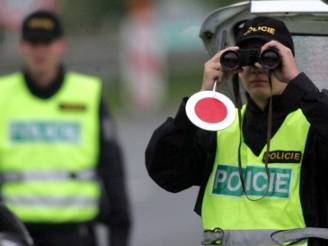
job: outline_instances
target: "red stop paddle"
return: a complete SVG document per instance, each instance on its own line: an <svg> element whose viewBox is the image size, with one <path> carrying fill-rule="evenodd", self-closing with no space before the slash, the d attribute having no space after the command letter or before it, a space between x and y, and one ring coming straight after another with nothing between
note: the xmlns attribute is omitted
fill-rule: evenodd
<svg viewBox="0 0 328 246"><path fill-rule="evenodd" d="M212 131L216 131L221 130L231 125L235 118L236 114L236 110L234 105L230 99L226 96L218 92L214 91L201 91L191 96L187 102L186 107L186 111L187 115L191 122L200 128L206 130Z"/></svg>

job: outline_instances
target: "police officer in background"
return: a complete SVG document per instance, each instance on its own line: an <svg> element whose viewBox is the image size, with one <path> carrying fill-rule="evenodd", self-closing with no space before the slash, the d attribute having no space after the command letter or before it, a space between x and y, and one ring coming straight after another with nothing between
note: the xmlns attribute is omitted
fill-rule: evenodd
<svg viewBox="0 0 328 246"><path fill-rule="evenodd" d="M195 210L202 218L205 245L261 246L282 245L323 246L327 245L328 233L328 178L328 95L319 91L312 81L303 73L299 71L294 58L294 46L292 37L284 23L274 18L260 16L246 21L236 37L236 46L219 51L204 65L204 78L200 90L211 90L214 82L218 77L222 83L231 74L238 74L247 93L247 103L242 108L232 125L218 132L206 132L193 125L187 117L185 110L187 98L183 100L175 118L169 118L154 132L146 151L146 163L150 176L163 188L172 192L178 192L195 185L200 187ZM250 49L261 54L270 50L279 54L280 66L269 71L258 58L233 70L223 68L220 58L227 50L251 56Z"/></svg>
<svg viewBox="0 0 328 246"><path fill-rule="evenodd" d="M52 12L40 10L28 15L23 22L20 44L20 49L24 62L23 71L0 77L0 148L1 196L5 204L25 223L37 246L57 246L71 245L90 246L97 245L93 226L98 222L104 223L109 230L111 246L127 246L129 241L130 221L129 210L121 151L115 135L112 118L108 112L102 96L102 84L98 78L67 71L60 61L65 51L65 42L61 23L58 17Z"/></svg>

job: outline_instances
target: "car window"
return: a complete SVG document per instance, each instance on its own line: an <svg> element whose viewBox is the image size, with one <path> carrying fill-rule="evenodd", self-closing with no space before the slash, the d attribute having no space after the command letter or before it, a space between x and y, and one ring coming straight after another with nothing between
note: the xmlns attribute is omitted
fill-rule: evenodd
<svg viewBox="0 0 328 246"><path fill-rule="evenodd" d="M296 54L296 59L300 70L305 72L320 89L324 88L328 89L328 80L327 82L328 74L328 36L304 36L298 35L293 37L295 46Z"/></svg>

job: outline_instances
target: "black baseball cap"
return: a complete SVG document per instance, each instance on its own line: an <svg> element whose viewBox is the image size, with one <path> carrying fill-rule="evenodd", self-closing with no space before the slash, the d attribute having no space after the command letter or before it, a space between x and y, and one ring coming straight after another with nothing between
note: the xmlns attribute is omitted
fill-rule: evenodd
<svg viewBox="0 0 328 246"><path fill-rule="evenodd" d="M259 16L252 19L247 20L242 26L238 32L236 38L236 45L239 46L246 42L254 39L257 40L262 40L268 42L272 40L275 40L281 43L291 49L292 53L295 54L293 41L292 36L289 31L285 24L281 21L270 17L263 16Z"/></svg>
<svg viewBox="0 0 328 246"><path fill-rule="evenodd" d="M62 37L63 35L63 30L61 22L58 16L53 12L45 10L39 10L32 13L27 16L23 21L21 31L22 39L29 42L34 43L49 43L53 41Z"/></svg>

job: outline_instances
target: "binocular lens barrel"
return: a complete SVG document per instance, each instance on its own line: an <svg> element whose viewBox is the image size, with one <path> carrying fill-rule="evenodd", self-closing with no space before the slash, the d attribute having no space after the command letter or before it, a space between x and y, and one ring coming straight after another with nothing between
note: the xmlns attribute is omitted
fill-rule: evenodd
<svg viewBox="0 0 328 246"><path fill-rule="evenodd" d="M238 53L234 51L227 51L223 53L220 58L220 62L223 67L224 70L235 70L239 68L240 66L240 59Z"/></svg>
<svg viewBox="0 0 328 246"><path fill-rule="evenodd" d="M265 69L272 70L276 69L280 64L281 62L280 57L276 50L272 49L268 49L268 50L263 51L260 57L259 63L260 61L260 63Z"/></svg>

